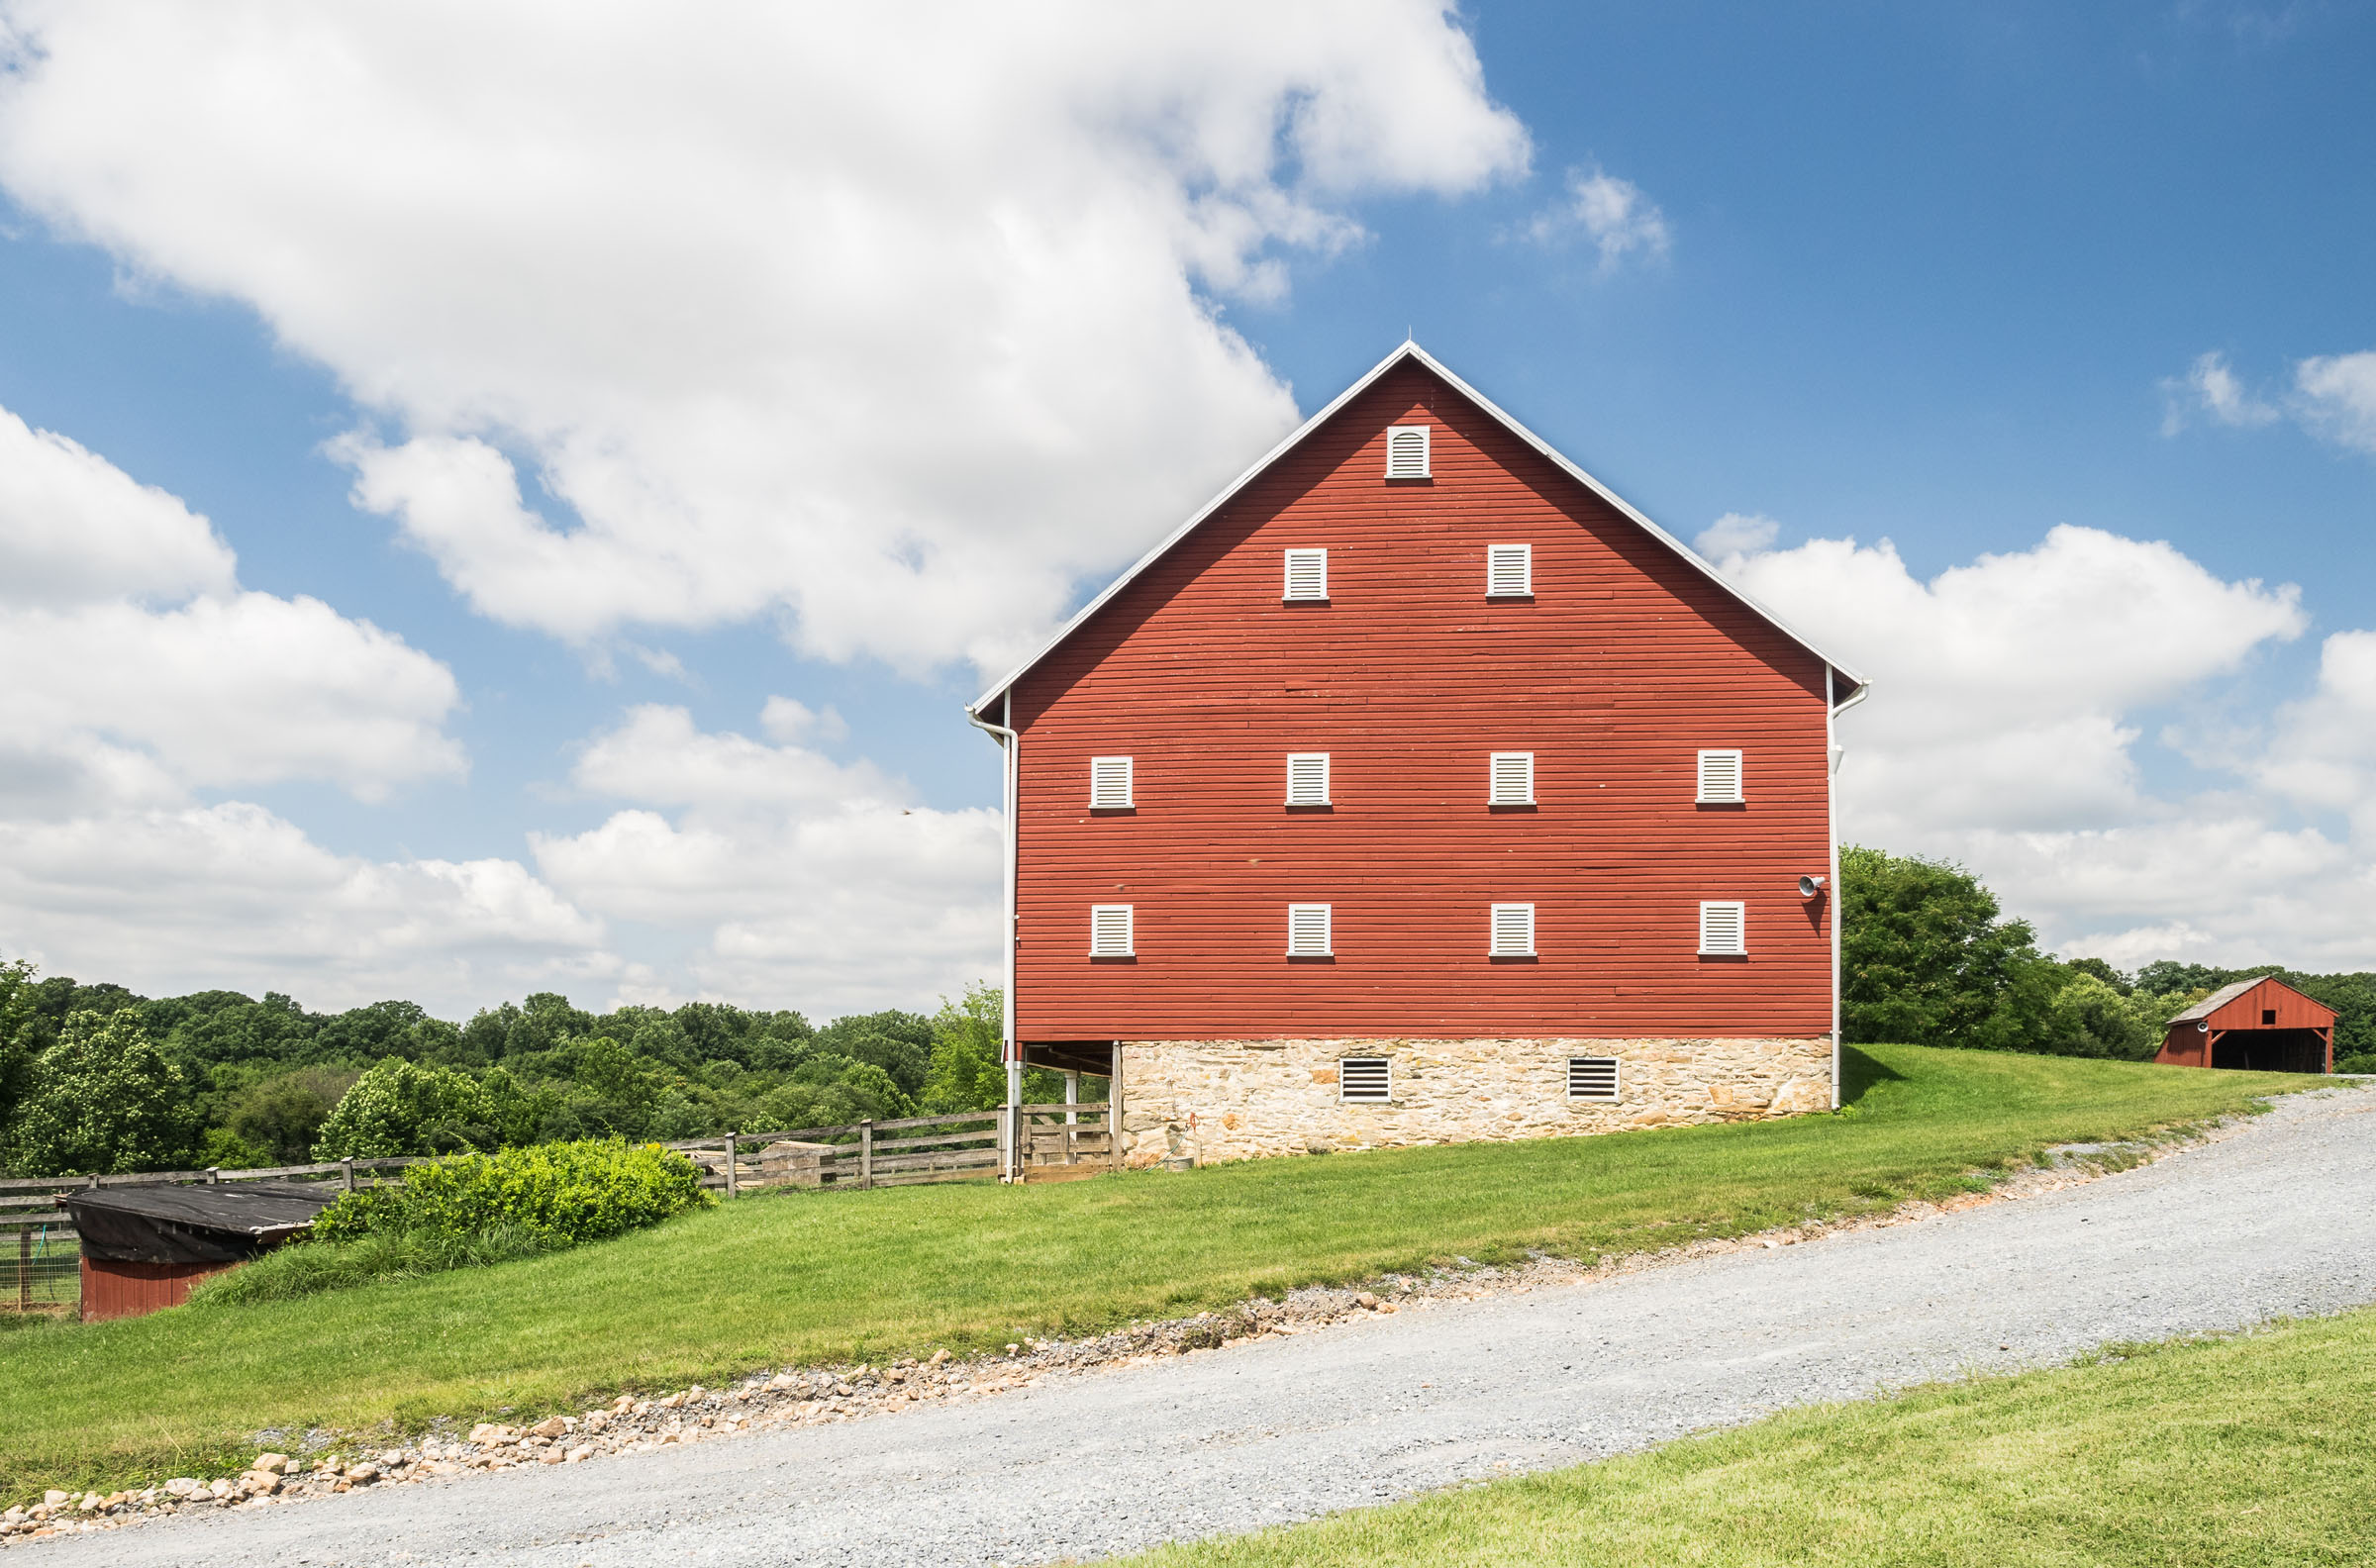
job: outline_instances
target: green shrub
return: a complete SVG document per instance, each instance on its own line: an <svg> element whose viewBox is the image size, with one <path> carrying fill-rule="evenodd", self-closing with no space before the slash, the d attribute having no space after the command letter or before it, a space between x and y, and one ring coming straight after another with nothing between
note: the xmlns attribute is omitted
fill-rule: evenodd
<svg viewBox="0 0 2376 1568"><path fill-rule="evenodd" d="M612 1138L507 1149L495 1154L465 1154L411 1167L403 1185L346 1194L322 1214L312 1232L321 1241L342 1241L392 1231L454 1240L509 1225L548 1247L618 1235L715 1201L700 1190L700 1172L684 1155L652 1145L634 1145Z"/></svg>

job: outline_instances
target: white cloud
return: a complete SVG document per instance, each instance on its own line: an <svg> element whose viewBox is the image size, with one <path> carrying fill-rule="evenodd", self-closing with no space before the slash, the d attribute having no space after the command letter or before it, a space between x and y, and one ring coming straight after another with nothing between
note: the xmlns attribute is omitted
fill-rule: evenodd
<svg viewBox="0 0 2376 1568"><path fill-rule="evenodd" d="M2297 411L2306 426L2328 441L2358 451L2376 454L2376 350L2303 359L2296 365Z"/></svg>
<svg viewBox="0 0 2376 1568"><path fill-rule="evenodd" d="M128 0L22 0L0 97L0 179L18 200L152 277L249 302L286 343L332 367L383 425L338 442L362 506L388 515L483 614L570 638L777 616L804 652L884 658L908 670L954 656L1001 664L1061 611L1078 581L1126 562L1294 421L1292 399L1204 295L1275 298L1294 255L1324 255L1361 238L1348 205L1370 191L1461 194L1526 166L1525 131L1487 97L1470 39L1433 0L1329 0L1285 9L1249 0L1121 8L1074 0L996 7L706 7L700 15L460 2L387 8L256 0L195 8ZM1616 181L1580 217L1606 255L1653 249L1663 227Z"/></svg>
<svg viewBox="0 0 2376 1568"><path fill-rule="evenodd" d="M2275 422L2281 415L2276 407L2250 393L2232 371L2223 353L2212 351L2199 355L2182 377L2167 378L2161 383L2165 401L2163 435L2176 436L2197 416L2227 427L2259 428Z"/></svg>
<svg viewBox="0 0 2376 1568"><path fill-rule="evenodd" d="M587 833L532 838L544 878L590 911L664 926L696 944L687 971L700 991L752 1004L839 1011L908 1005L996 975L1002 843L998 813L985 810L939 811L919 805L905 785L866 763L842 765L794 744L771 745L734 733L701 733L683 709L644 705L586 746L572 777L588 793L633 803ZM763 723L778 731L795 703L771 699Z"/></svg>
<svg viewBox="0 0 2376 1568"><path fill-rule="evenodd" d="M1671 246L1671 235L1663 213L1634 182L1611 175L1596 164L1569 169L1562 200L1534 218L1527 233L1540 244L1562 244L1579 233L1597 249L1600 271L1609 273L1634 256L1648 262L1665 258Z"/></svg>
<svg viewBox="0 0 2376 1568"><path fill-rule="evenodd" d="M1721 563L1731 557L1769 549L1778 536L1780 525L1775 519L1756 514L1726 513L1694 539L1694 546L1704 557Z"/></svg>
<svg viewBox="0 0 2376 1568"><path fill-rule="evenodd" d="M1891 547L1818 539L1788 550L1730 553L1724 569L1818 641L1876 680L1871 699L1842 718L1841 817L1848 839L1960 860L1983 875L2014 913L2035 919L2049 943L2131 965L2159 957L2331 967L2376 967L2376 632L2345 632L2326 638L2317 689L2258 722L2205 738L2168 735L2213 782L2188 789L2152 789L2139 762L2146 721L2155 711L2215 704L2269 646L2300 637L2307 625L2295 587L2221 580L2172 546L2065 525L2029 550L1987 555L1921 581Z"/></svg>
<svg viewBox="0 0 2376 1568"><path fill-rule="evenodd" d="M814 711L795 700L772 695L762 708L761 727L770 738L789 744L811 739L833 742L847 738L849 727L836 709L829 705L821 711Z"/></svg>
<svg viewBox="0 0 2376 1568"><path fill-rule="evenodd" d="M251 802L200 803L195 790L297 780L330 781L368 801L410 782L461 773L464 753L443 728L459 695L446 666L385 632L318 602L240 590L233 551L177 498L139 484L96 454L0 411L0 952L156 993L228 986L286 988L302 980L309 1004L343 1006L401 994L457 1009L521 977L624 973L600 947L601 923L567 905L514 860L377 862L326 850L288 821Z"/></svg>

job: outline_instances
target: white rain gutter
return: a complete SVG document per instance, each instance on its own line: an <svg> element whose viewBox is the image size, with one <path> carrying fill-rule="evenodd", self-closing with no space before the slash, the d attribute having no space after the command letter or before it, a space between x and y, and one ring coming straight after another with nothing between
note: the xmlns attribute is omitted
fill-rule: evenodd
<svg viewBox="0 0 2376 1568"><path fill-rule="evenodd" d="M1837 717L1869 696L1870 682L1863 682L1846 701L1833 704L1835 670L1827 664L1827 809L1830 845L1830 889L1832 900L1832 1107L1835 1110L1841 1106L1841 1079L1843 1064L1841 992L1841 931L1845 894L1841 885L1836 807L1836 771L1844 751L1836 742L1835 728Z"/></svg>
<svg viewBox="0 0 2376 1568"><path fill-rule="evenodd" d="M1002 1056L1006 1067L1008 1114L1000 1118L1002 1154L1009 1175L1015 1171L1019 1155L1016 1146L1013 1108L1021 1103L1022 1063L1016 1032L1017 999L1016 993L1017 949L1019 934L1019 783L1020 734L1008 725L987 723L969 706L965 711L968 723L992 735L1004 752L1004 786L1005 849L1003 869L1003 910L1004 951L1002 981ZM1002 718L1012 721L1012 690L1002 692Z"/></svg>

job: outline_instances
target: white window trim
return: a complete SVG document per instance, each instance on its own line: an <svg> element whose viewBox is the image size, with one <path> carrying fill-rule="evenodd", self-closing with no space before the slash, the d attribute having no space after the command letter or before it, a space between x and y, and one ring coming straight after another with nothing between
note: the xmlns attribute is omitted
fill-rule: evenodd
<svg viewBox="0 0 2376 1568"><path fill-rule="evenodd" d="M1387 453L1385 477L1392 479L1415 479L1432 477L1432 427L1428 425L1399 425L1388 428L1387 437ZM1419 464L1416 471L1398 468L1396 454L1397 439L1408 434L1416 434L1419 439Z"/></svg>
<svg viewBox="0 0 2376 1568"><path fill-rule="evenodd" d="M1135 905L1092 905L1090 913L1090 927L1089 957L1135 957ZM1123 925L1123 945L1119 948L1102 947L1099 940L1101 918L1114 912L1121 912Z"/></svg>
<svg viewBox="0 0 2376 1568"><path fill-rule="evenodd" d="M1328 578L1328 550L1324 547L1296 547L1283 550L1282 602L1327 602L1330 597ZM1306 563L1317 560L1320 578L1319 592L1297 592L1296 576L1299 558Z"/></svg>
<svg viewBox="0 0 2376 1568"><path fill-rule="evenodd" d="M1339 1092L1339 1103L1376 1105L1392 1103L1393 1094L1393 1069L1391 1057L1338 1058L1337 1080ZM1377 1062L1384 1068L1385 1094L1379 1097L1363 1096L1357 1099L1348 1096L1344 1070L1346 1062Z"/></svg>
<svg viewBox="0 0 2376 1568"><path fill-rule="evenodd" d="M1287 957L1334 957L1333 904L1290 904L1288 908L1288 925ZM1322 946L1316 949L1298 948L1296 944L1297 918L1300 912L1320 911Z"/></svg>
<svg viewBox="0 0 2376 1568"><path fill-rule="evenodd" d="M1489 955L1493 957L1536 957L1535 907L1533 903L1497 903L1492 905L1489 920ZM1523 948L1502 946L1503 916L1512 910L1525 912L1526 940Z"/></svg>
<svg viewBox="0 0 2376 1568"><path fill-rule="evenodd" d="M1745 753L1737 748L1703 748L1697 752L1695 770L1696 804L1733 805L1745 803ZM1708 762L1712 757L1729 757L1732 759L1733 793L1725 797L1708 794Z"/></svg>
<svg viewBox="0 0 2376 1568"><path fill-rule="evenodd" d="M1743 956L1747 955L1745 910L1745 903L1741 901L1703 901L1700 905L1700 923L1699 953L1704 956ZM1733 914L1738 945L1726 947L1710 947L1709 942L1709 913L1716 910L1731 910Z"/></svg>
<svg viewBox="0 0 2376 1568"><path fill-rule="evenodd" d="M1487 545L1487 578L1486 593L1488 598L1525 598L1534 596L1532 577L1532 543L1515 542ZM1515 551L1520 565L1521 584L1515 587L1497 587L1496 557L1498 553Z"/></svg>
<svg viewBox="0 0 2376 1568"><path fill-rule="evenodd" d="M1289 806L1327 806L1333 804L1331 753L1288 753L1286 761L1286 785L1285 804ZM1318 763L1319 779L1319 794L1315 797L1299 797L1296 791L1298 763Z"/></svg>
<svg viewBox="0 0 2376 1568"><path fill-rule="evenodd" d="M1535 781L1534 753L1531 752L1495 752L1489 754L1488 804L1493 805L1533 806L1536 804L1534 785ZM1502 762L1512 758L1524 758L1526 765L1526 791L1523 798L1506 798L1500 793Z"/></svg>
<svg viewBox="0 0 2376 1568"><path fill-rule="evenodd" d="M1089 804L1091 810L1118 810L1135 809L1135 762L1131 756L1093 756L1090 760L1090 781ZM1121 777L1121 800L1100 799L1100 768L1112 769L1118 763Z"/></svg>
<svg viewBox="0 0 2376 1568"><path fill-rule="evenodd" d="M1622 1058L1572 1057L1567 1059L1567 1095L1569 1099L1605 1103L1615 1102L1622 1099L1624 1074ZM1576 1064L1580 1062L1608 1062L1611 1067L1611 1089L1606 1093L1587 1093L1576 1090Z"/></svg>

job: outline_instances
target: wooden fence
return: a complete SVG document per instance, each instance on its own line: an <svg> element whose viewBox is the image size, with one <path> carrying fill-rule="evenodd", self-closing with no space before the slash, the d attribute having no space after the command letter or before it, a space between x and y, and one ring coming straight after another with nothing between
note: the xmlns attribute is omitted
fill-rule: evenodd
<svg viewBox="0 0 2376 1568"><path fill-rule="evenodd" d="M350 1191L389 1180L381 1173L423 1162L421 1157L345 1160L269 1168L161 1171L125 1174L0 1179L0 1231L68 1224L68 1218L57 1201L67 1193L99 1188L165 1183L196 1184L272 1180L312 1179L336 1183Z"/></svg>
<svg viewBox="0 0 2376 1568"><path fill-rule="evenodd" d="M703 1186L731 1199L752 1190L786 1186L847 1190L922 1183L1012 1178L1027 1181L1069 1179L1119 1168L1104 1104L1050 1104L1014 1107L1010 1124L1006 1109L756 1133L740 1133L669 1143L704 1167ZM1017 1151L1011 1167L1006 1158L1008 1149Z"/></svg>

